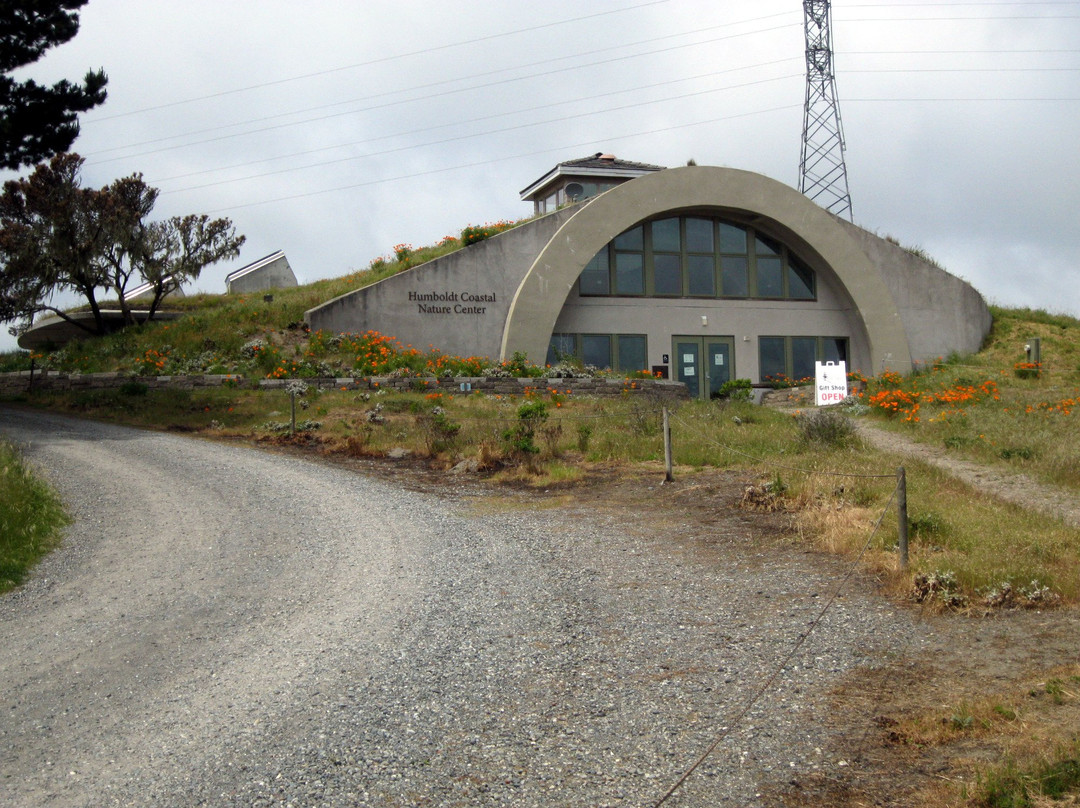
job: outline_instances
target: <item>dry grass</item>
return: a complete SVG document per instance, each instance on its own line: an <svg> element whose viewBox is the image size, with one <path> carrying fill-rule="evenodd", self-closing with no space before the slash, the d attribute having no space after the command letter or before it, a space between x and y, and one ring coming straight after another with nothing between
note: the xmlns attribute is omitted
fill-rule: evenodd
<svg viewBox="0 0 1080 808"><path fill-rule="evenodd" d="M893 744L924 751L937 750L950 761L944 781L926 788L918 797L919 804L930 808L1019 806L1056 806L1075 805L1080 797L1080 742L1076 729L1080 724L1080 665L1070 664L1049 670L1018 684L1010 692L981 696L901 718L888 731Z"/></svg>

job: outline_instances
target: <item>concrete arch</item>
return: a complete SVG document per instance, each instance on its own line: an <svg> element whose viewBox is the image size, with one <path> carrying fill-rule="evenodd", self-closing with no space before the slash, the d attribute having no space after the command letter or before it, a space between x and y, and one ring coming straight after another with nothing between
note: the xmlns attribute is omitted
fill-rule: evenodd
<svg viewBox="0 0 1080 808"><path fill-rule="evenodd" d="M532 357L543 357L561 309L586 263L617 235L641 221L670 212L711 209L726 211L750 224L767 223L767 228L818 270L831 270L851 300L863 327L873 368L889 367L902 373L911 370L911 358L906 334L898 309L879 271L836 219L795 189L756 173L722 167L684 167L655 172L621 185L588 202L556 232L537 257L516 290L504 327L501 350L503 358L522 350Z"/></svg>

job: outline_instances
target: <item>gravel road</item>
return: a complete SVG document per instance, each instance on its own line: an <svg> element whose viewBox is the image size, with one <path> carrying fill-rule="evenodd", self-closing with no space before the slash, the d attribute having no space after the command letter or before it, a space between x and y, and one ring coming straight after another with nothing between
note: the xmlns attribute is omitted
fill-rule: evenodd
<svg viewBox="0 0 1080 808"><path fill-rule="evenodd" d="M560 499L556 508L511 493L486 498L457 483L438 495L413 491L340 467L205 441L0 408L0 431L15 439L59 489L75 520L61 548L42 563L25 587L0 598L0 806L488 806L652 806L740 710L818 614L846 571L839 562L756 541L750 516L720 508L708 552L650 528L633 513L581 508ZM856 583L838 600L774 686L665 806L765 805L792 778L841 770L846 763L829 755L832 733L824 695L843 673L895 653L918 653L927 628Z"/></svg>

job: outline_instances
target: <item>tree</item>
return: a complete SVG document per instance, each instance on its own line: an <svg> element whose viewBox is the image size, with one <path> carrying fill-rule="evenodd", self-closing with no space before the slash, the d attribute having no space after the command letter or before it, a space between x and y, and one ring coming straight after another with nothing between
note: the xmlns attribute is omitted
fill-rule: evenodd
<svg viewBox="0 0 1080 808"><path fill-rule="evenodd" d="M22 320L26 326L39 312L51 312L93 334L105 334L109 328L97 298L98 289L115 293L126 325L154 318L164 297L183 284L197 279L204 267L238 255L245 238L237 235L230 220L198 215L179 216L158 222L148 221L159 191L146 185L139 173L117 180L100 190L82 189L79 173L84 160L76 154L62 154L37 167L29 178L7 181L0 196L0 321ZM85 298L93 316L93 325L77 320L52 302L57 294L72 291ZM146 318L136 317L125 295L138 279L150 284L153 295Z"/></svg>
<svg viewBox="0 0 1080 808"><path fill-rule="evenodd" d="M79 29L78 11L88 0L4 0L0 5L0 150L0 168L13 170L36 163L68 149L79 133L77 115L105 102L107 78L103 70L88 71L82 85L63 80L50 87L37 84L34 80L16 81L7 74L38 60L49 48L70 41Z"/></svg>
<svg viewBox="0 0 1080 808"><path fill-rule="evenodd" d="M98 192L81 188L78 174L83 161L78 155L63 154L38 167L29 178L7 181L0 197L0 320L24 319L28 322L39 312L52 311L91 333L105 333L106 328L95 290L109 286L101 259L106 243L102 198ZM94 316L94 327L75 321L49 302L54 295L71 291L85 298Z"/></svg>

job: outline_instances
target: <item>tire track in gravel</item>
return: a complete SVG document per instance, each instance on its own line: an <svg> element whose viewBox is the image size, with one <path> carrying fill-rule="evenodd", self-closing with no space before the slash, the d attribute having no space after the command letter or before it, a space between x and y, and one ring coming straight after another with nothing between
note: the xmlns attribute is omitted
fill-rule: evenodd
<svg viewBox="0 0 1080 808"><path fill-rule="evenodd" d="M387 526L379 513L355 507L370 497L371 481L284 458L194 440L0 410L0 426L11 438L29 440L28 458L45 466L76 521L62 547L40 565L29 584L0 601L0 621L6 630L0 658L0 803L10 805L102 805L101 797L117 786L215 766L219 753L238 737L255 735L310 694L312 659L324 669L344 633L365 632L373 641L387 632L421 587L403 513Z"/></svg>
<svg viewBox="0 0 1080 808"><path fill-rule="evenodd" d="M0 409L0 430L30 442L29 457L44 466L77 519L62 546L41 564L25 587L0 599L5 638L0 657L0 804L65 806L643 805L658 798L783 658L846 570L839 561L782 548L751 515L733 509L743 486L721 474L709 488L694 480L652 491L648 512L570 502L544 510L537 499L502 491L478 504L452 491L418 494L333 466L184 438ZM840 763L827 757L834 731L822 706L832 684L853 669L888 654L918 652L928 640L926 627L859 585L837 603L775 687L669 805L765 805L766 784L786 781L797 771L833 772ZM694 528L680 496L708 498L709 526Z"/></svg>

